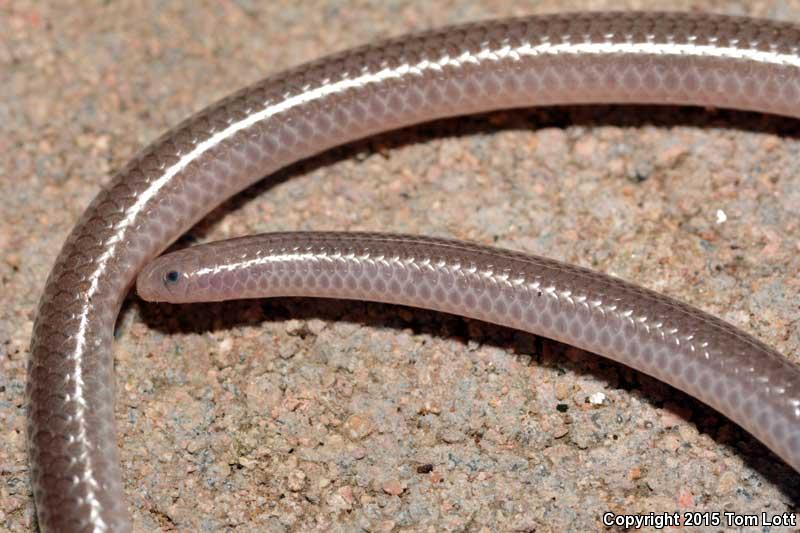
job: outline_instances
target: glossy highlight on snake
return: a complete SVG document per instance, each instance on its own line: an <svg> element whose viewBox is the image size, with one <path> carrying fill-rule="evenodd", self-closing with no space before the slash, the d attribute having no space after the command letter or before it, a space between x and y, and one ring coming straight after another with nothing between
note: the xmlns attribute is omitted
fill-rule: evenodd
<svg viewBox="0 0 800 533"><path fill-rule="evenodd" d="M340 53L267 78L228 97L174 127L135 157L92 202L64 244L46 284L35 321L27 381L28 440L35 500L41 531L130 531L132 527L124 497L114 429L113 327L123 299L145 265L218 204L273 171L328 148L380 132L438 118L525 106L594 103L689 104L765 112L800 117L800 27L787 23L712 15L649 13L579 13L482 22L398 38ZM800 369L780 354L737 328L687 305L608 276L542 258L452 241L398 235L288 233L253 237L177 252L150 265L138 281L142 296L180 301L280 295L330 296L394 302L453 312L523 329L587 349L648 373L706 402L748 430L796 470L800 471Z"/></svg>

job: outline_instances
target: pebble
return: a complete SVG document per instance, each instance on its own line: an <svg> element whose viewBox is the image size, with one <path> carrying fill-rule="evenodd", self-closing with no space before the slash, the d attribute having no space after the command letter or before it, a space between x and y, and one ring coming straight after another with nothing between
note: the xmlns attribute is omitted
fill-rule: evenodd
<svg viewBox="0 0 800 533"><path fill-rule="evenodd" d="M374 429L373 425L368 416L356 414L352 414L345 422L343 428L347 437L354 441L361 440L371 434Z"/></svg>
<svg viewBox="0 0 800 533"><path fill-rule="evenodd" d="M301 470L293 470L289 475L287 479L287 486L290 491L295 492L299 492L304 488L306 481L307 475Z"/></svg>
<svg viewBox="0 0 800 533"><path fill-rule="evenodd" d="M384 482L381 486L382 490L386 493L391 495L398 496L402 494L406 490L406 485L398 480L389 480Z"/></svg>

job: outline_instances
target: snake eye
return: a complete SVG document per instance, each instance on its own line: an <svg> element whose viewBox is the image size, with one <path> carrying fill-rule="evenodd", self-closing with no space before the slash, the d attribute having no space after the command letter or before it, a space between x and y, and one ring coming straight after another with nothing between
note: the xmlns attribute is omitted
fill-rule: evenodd
<svg viewBox="0 0 800 533"><path fill-rule="evenodd" d="M176 283L180 278L180 272L173 270L164 273L163 281L165 285L170 285Z"/></svg>

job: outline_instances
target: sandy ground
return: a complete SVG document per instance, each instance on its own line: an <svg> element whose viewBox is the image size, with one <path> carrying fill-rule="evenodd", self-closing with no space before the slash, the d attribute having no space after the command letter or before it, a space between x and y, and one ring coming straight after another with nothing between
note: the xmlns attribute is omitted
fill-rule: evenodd
<svg viewBox="0 0 800 533"><path fill-rule="evenodd" d="M600 528L602 513L697 511L777 514L798 509L798 476L743 431L709 408L644 375L561 344L458 317L384 305L292 299L178 307L146 305L132 296L120 316L115 352L118 388L117 417L128 503L138 530L247 531L586 531ZM732 322L800 361L800 184L796 154L800 148L798 121L753 114L686 108L587 107L528 110L452 120L380 136L295 166L240 196L189 234L202 241L256 232L291 229L389 230L460 238L542 254L611 273L680 298ZM460 21L563 9L663 7L763 16L800 22L800 2L483 2L475 1L185 2L56 2L0 1L0 423L0 530L27 531L35 524L25 452L23 398L26 357L37 298L59 247L78 216L114 170L167 127L240 86L303 61L381 37Z"/></svg>

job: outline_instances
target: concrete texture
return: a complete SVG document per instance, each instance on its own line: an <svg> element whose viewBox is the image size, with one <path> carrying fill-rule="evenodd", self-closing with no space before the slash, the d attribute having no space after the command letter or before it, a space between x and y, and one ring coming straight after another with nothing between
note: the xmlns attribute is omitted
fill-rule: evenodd
<svg viewBox="0 0 800 533"><path fill-rule="evenodd" d="M690 511L794 513L800 500L799 477L744 432L707 407L645 376L567 346L458 317L383 305L294 299L176 307L144 305L133 296L120 316L115 352L118 389L117 417L128 501L138 530L247 531L586 531L601 528L601 513ZM800 198L798 121L751 114L684 108L588 107L514 111L424 125L330 152L272 177L218 210L187 237L204 241L261 231L296 229L388 230L462 238L546 255L614 274L695 304L744 328L794 359L800 361ZM800 2L607 2L349 1L59 2L0 1L0 422L0 530L27 531L34 523L25 452L23 398L25 364L36 301L62 240L99 188L135 151L182 118L246 83L300 62L388 35L479 18L585 8L670 8L757 15L800 22Z"/></svg>

